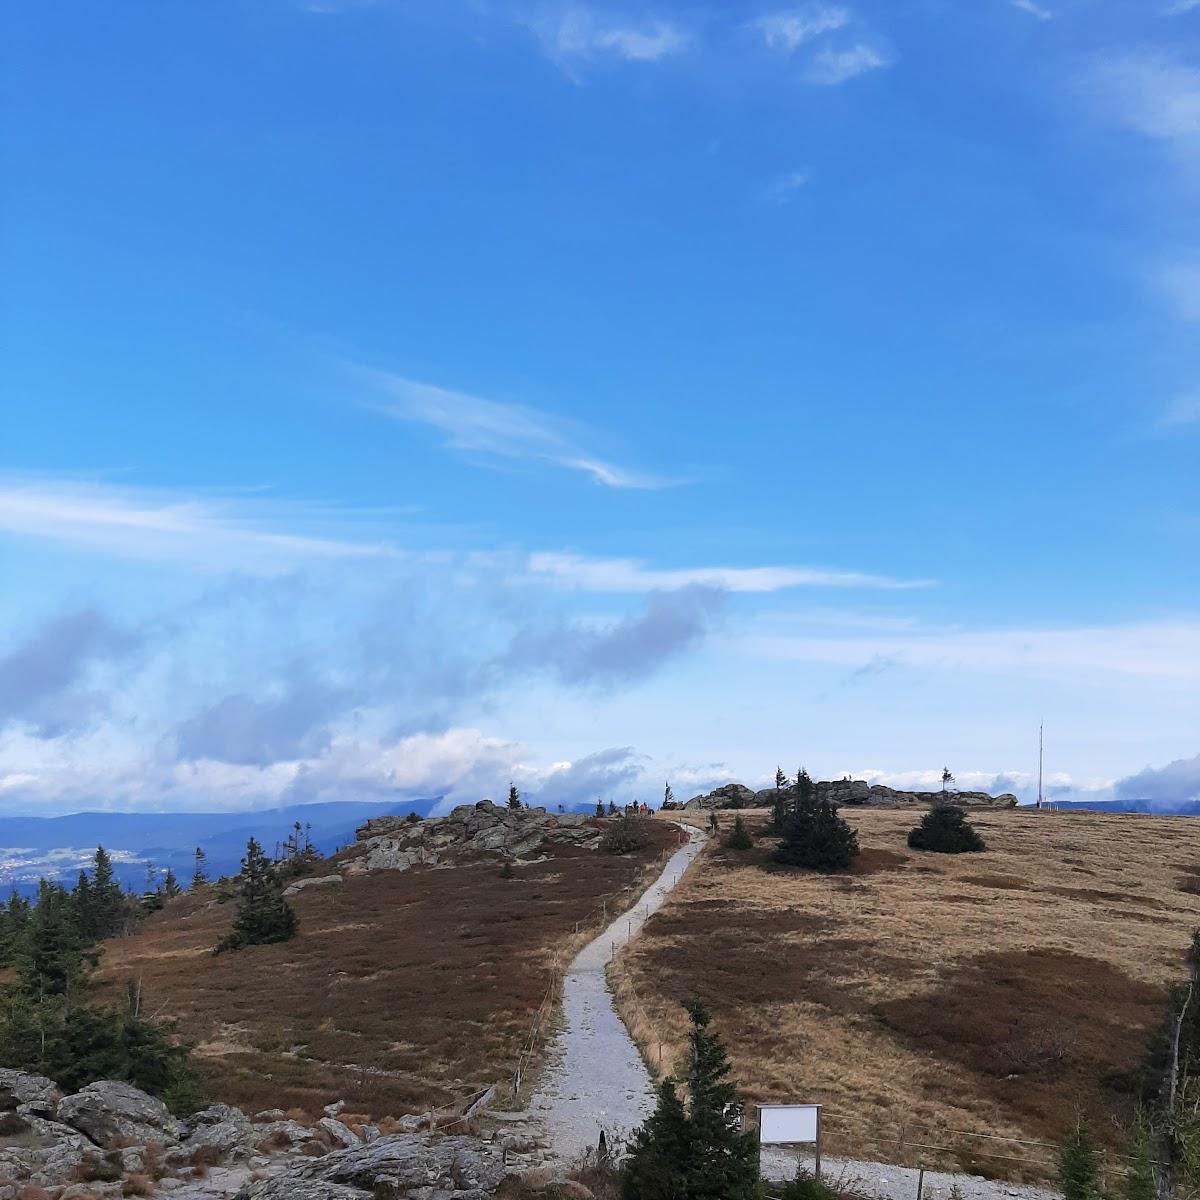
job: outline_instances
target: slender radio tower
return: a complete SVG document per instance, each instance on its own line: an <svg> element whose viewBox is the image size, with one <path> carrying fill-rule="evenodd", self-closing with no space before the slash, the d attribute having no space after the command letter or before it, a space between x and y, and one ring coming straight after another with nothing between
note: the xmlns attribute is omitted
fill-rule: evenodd
<svg viewBox="0 0 1200 1200"><path fill-rule="evenodd" d="M1041 810L1043 802L1043 764L1044 742L1044 720L1039 725L1039 758L1038 791L1037 808Z"/></svg>

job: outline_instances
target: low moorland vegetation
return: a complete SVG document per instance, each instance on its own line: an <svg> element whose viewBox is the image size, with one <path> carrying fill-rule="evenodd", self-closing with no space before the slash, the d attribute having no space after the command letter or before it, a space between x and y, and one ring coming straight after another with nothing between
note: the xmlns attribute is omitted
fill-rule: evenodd
<svg viewBox="0 0 1200 1200"><path fill-rule="evenodd" d="M517 863L506 873L491 855L450 869L427 868L349 875L340 886L308 889L291 898L299 932L289 940L214 956L211 949L229 934L236 905L231 887L210 884L172 899L128 935L105 942L98 976L117 995L132 978L160 1018L171 1020L195 1046L194 1056L211 1096L248 1110L301 1108L314 1113L333 1099L344 1099L351 1110L378 1117L439 1107L496 1083L510 1072L555 970L600 925L603 902L611 915L633 899L658 867L661 853L678 842L678 830L664 823L647 822L643 843L624 854L608 854L566 845L547 845L545 862Z"/></svg>
<svg viewBox="0 0 1200 1200"><path fill-rule="evenodd" d="M822 1102L829 1153L897 1161L924 1158L990 1174L1036 1177L1055 1171L1053 1152L1026 1142L1059 1143L1082 1112L1103 1144L1122 1145L1118 1121L1130 1121L1157 1054L1161 1060L1170 986L1187 976L1186 954L1200 909L1193 882L1200 873L1200 824L1186 819L1010 810L969 814L987 847L986 854L944 855L907 848L912 811L843 809L861 849L848 871L829 874L790 868L772 861L778 840L765 836L771 813L742 813L756 844L749 850L729 849L717 838L617 962L613 975L620 1005L652 1064L682 1062L686 1033L679 1005L693 994L703 998L730 1053L739 1090L752 1102ZM907 1148L901 1142L947 1147L949 1153Z"/></svg>

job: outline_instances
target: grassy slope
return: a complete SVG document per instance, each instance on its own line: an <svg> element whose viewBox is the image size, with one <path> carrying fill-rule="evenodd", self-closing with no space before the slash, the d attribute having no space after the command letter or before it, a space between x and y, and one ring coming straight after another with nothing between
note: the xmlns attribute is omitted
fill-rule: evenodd
<svg viewBox="0 0 1200 1200"><path fill-rule="evenodd" d="M1165 1013L1166 986L1185 972L1183 953L1200 918L1200 900L1178 885L1200 869L1200 820L1012 811L979 814L975 822L990 846L985 854L948 856L910 852L904 844L913 813L846 810L865 850L854 874L833 877L761 870L771 842L742 855L712 847L617 964L618 994L652 1060L662 1040L665 1062L677 1061L682 1024L678 1001L696 991L712 1005L745 1094L756 1102L796 1100L824 1103L831 1151L898 1161L897 1139L953 1146L960 1165L1031 1175L1038 1173L992 1155L1045 1157L1037 1148L959 1137L954 1130L1054 1141L1080 1103L1096 1115L1102 1136L1113 1133L1112 1115L1128 1112L1141 1066Z"/></svg>
<svg viewBox="0 0 1200 1200"><path fill-rule="evenodd" d="M178 1022L180 1033L196 1045L212 1096L248 1109L300 1107L314 1113L333 1099L346 1099L352 1110L381 1117L440 1105L505 1078L551 981L556 959L566 963L579 921L598 928L603 899L611 913L638 894L665 848L676 844L679 832L669 825L655 826L651 846L623 858L567 846L551 847L547 862L516 866L514 879L503 879L493 856L452 869L419 869L351 876L341 886L306 890L293 898L301 932L290 942L213 957L209 950L229 928L233 905L217 904L211 887L173 902L129 937L106 943L100 974L113 987L140 978L145 1009Z"/></svg>

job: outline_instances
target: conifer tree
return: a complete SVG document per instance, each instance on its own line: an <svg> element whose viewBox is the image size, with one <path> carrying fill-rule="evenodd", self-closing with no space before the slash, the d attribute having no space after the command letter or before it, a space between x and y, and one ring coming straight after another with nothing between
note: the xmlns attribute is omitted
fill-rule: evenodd
<svg viewBox="0 0 1200 1200"><path fill-rule="evenodd" d="M182 889L180 887L172 869L168 866L163 881L162 888L164 895L168 898L174 898L181 894Z"/></svg>
<svg viewBox="0 0 1200 1200"><path fill-rule="evenodd" d="M687 1188L688 1200L749 1200L757 1196L759 1175L757 1146L754 1136L742 1131L742 1107L730 1076L731 1068L720 1039L709 1028L711 1014L698 998L693 998L687 1006L690 1021L688 1067L689 1122Z"/></svg>
<svg viewBox="0 0 1200 1200"><path fill-rule="evenodd" d="M672 789L670 783L667 782L664 789L663 808L669 810L674 804L674 798Z"/></svg>
<svg viewBox="0 0 1200 1200"><path fill-rule="evenodd" d="M595 817L603 817L605 814L605 809L602 800L597 799L595 810Z"/></svg>
<svg viewBox="0 0 1200 1200"><path fill-rule="evenodd" d="M91 898L93 917L91 936L97 940L102 940L119 932L124 923L127 907L120 884L115 877L110 858L102 846L98 846L94 856L91 878Z"/></svg>
<svg viewBox="0 0 1200 1200"><path fill-rule="evenodd" d="M684 1169L691 1156L690 1129L686 1113L672 1080L666 1079L658 1087L658 1099L655 1111L634 1135L622 1174L622 1200L686 1200L687 1195Z"/></svg>
<svg viewBox="0 0 1200 1200"><path fill-rule="evenodd" d="M781 768L777 766L775 777L775 795L772 805L772 814L771 829L778 835L782 834L785 826L788 808L788 780Z"/></svg>
<svg viewBox="0 0 1200 1200"><path fill-rule="evenodd" d="M239 949L248 945L267 944L289 940L296 932L296 915L283 895L283 888L275 869L255 839L250 837L237 884L237 909L231 933L216 946L217 951Z"/></svg>
<svg viewBox="0 0 1200 1200"><path fill-rule="evenodd" d="M829 872L847 870L859 852L856 833L839 814L836 804L827 796L818 800L811 778L802 768L798 773L794 791L794 800L783 830L783 838L774 856L778 863Z"/></svg>
<svg viewBox="0 0 1200 1200"><path fill-rule="evenodd" d="M1101 1192L1099 1178L1099 1157L1089 1129L1080 1114L1059 1150L1058 1179L1064 1200L1100 1200Z"/></svg>
<svg viewBox="0 0 1200 1200"><path fill-rule="evenodd" d="M206 855L203 849L197 845L194 851L194 868L190 887L194 890L207 882Z"/></svg>
<svg viewBox="0 0 1200 1200"><path fill-rule="evenodd" d="M515 784L510 782L508 797L508 807L511 809L521 809L521 804L519 792Z"/></svg>
<svg viewBox="0 0 1200 1200"><path fill-rule="evenodd" d="M59 885L42 880L39 884L37 902L32 908L18 956L17 964L21 988L32 997L60 996L70 998L79 990L86 968L71 895Z"/></svg>
<svg viewBox="0 0 1200 1200"><path fill-rule="evenodd" d="M732 830L725 840L725 846L730 849L741 851L753 849L754 841L746 827L742 816L739 812L735 817L734 825Z"/></svg>
<svg viewBox="0 0 1200 1200"><path fill-rule="evenodd" d="M635 1135L622 1179L622 1200L759 1200L759 1174L756 1138L741 1131L742 1108L730 1077L730 1065L719 1038L709 1030L710 1014L698 999L687 1004L691 1025L688 1043L687 1088L689 1099L686 1111L671 1080L660 1086L656 1111Z"/></svg>
<svg viewBox="0 0 1200 1200"><path fill-rule="evenodd" d="M965 811L960 807L939 801L923 817L920 823L908 833L907 843L910 848L941 853L979 852L987 849L984 841L972 825L967 821Z"/></svg>
<svg viewBox="0 0 1200 1200"><path fill-rule="evenodd" d="M1145 1115L1139 1112L1131 1131L1125 1174L1120 1190L1121 1200L1154 1200L1157 1192L1153 1163L1152 1137Z"/></svg>

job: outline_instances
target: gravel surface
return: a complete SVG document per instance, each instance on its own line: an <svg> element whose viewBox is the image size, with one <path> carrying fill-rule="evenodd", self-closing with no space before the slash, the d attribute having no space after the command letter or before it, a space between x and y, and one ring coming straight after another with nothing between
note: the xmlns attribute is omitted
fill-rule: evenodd
<svg viewBox="0 0 1200 1200"><path fill-rule="evenodd" d="M625 944L658 907L703 846L707 836L698 830L687 829L689 840L670 858L658 880L646 891L633 910L617 918L576 956L563 980L563 1028L549 1049L548 1062L529 1107L555 1155L566 1160L596 1146L601 1129L610 1140L615 1133L628 1131L640 1125L654 1109L655 1096L652 1082L633 1041L617 1013L604 971L615 950Z"/></svg>
<svg viewBox="0 0 1200 1200"><path fill-rule="evenodd" d="M881 1200L917 1200L919 1169L865 1161L835 1158L822 1158L822 1175L828 1182L842 1185L846 1191ZM925 1171L922 1192L922 1200L947 1200L952 1186L957 1185L964 1200L1001 1200L1007 1196L1021 1200L1062 1200L1058 1193L1038 1187L1014 1184L963 1174L951 1174ZM781 1149L764 1149L761 1158L763 1177L772 1180L793 1179L800 1161L811 1171L813 1166L812 1157Z"/></svg>

